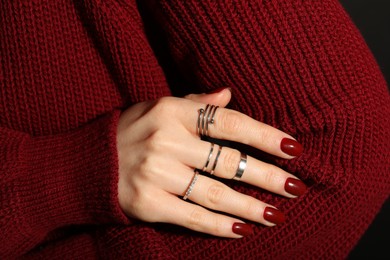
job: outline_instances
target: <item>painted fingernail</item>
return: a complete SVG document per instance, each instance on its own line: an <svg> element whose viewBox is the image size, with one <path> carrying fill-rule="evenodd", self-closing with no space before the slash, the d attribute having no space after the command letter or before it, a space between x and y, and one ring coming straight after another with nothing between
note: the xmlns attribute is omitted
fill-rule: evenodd
<svg viewBox="0 0 390 260"><path fill-rule="evenodd" d="M270 207L266 207L264 211L264 215L263 216L266 221L276 224L280 224L284 222L285 220L285 215L280 211L274 208Z"/></svg>
<svg viewBox="0 0 390 260"><path fill-rule="evenodd" d="M252 234L253 234L253 230L251 226L247 224L243 223L241 223L235 222L232 227L232 231L236 234L244 236L248 236Z"/></svg>
<svg viewBox="0 0 390 260"><path fill-rule="evenodd" d="M213 94L221 92L226 89L230 89L228 90L231 91L231 88L229 87L221 87L216 89L215 89L210 92L209 93L209 94Z"/></svg>
<svg viewBox="0 0 390 260"><path fill-rule="evenodd" d="M280 145L281 150L285 153L291 156L298 156L302 154L303 150L303 146L295 140L287 138L283 138Z"/></svg>
<svg viewBox="0 0 390 260"><path fill-rule="evenodd" d="M305 192L307 188L306 186L301 180L293 178L288 178L285 183L284 190L285 188L285 191L295 196L299 196L305 193Z"/></svg>

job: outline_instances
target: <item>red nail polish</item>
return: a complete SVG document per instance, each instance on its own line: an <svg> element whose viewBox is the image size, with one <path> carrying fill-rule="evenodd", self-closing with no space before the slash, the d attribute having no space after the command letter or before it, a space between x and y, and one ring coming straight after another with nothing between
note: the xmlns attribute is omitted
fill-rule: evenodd
<svg viewBox="0 0 390 260"><path fill-rule="evenodd" d="M264 219L268 221L269 222L276 224L280 224L284 222L285 220L285 215L280 211L274 208L268 207L266 207L264 211L264 216L263 214Z"/></svg>
<svg viewBox="0 0 390 260"><path fill-rule="evenodd" d="M253 234L253 231L251 226L247 224L243 223L241 223L235 222L232 227L232 231L236 234L244 236L247 236Z"/></svg>
<svg viewBox="0 0 390 260"><path fill-rule="evenodd" d="M306 186L301 180L293 178L288 178L285 183L284 190L285 188L285 191L295 196L299 196L305 193L306 189L307 189Z"/></svg>
<svg viewBox="0 0 390 260"><path fill-rule="evenodd" d="M292 139L287 138L283 138L280 145L281 150L285 153L291 156L298 156L302 154L303 150L303 146L296 141Z"/></svg>
<svg viewBox="0 0 390 260"><path fill-rule="evenodd" d="M209 93L209 94L213 94L221 92L226 89L230 89L228 90L231 91L231 88L229 87L221 87L216 89L215 89L210 92Z"/></svg>

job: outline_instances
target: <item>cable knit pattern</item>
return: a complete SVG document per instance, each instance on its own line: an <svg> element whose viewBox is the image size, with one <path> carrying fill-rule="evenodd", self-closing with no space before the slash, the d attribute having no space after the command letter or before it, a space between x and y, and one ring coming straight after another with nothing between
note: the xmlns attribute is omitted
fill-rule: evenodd
<svg viewBox="0 0 390 260"><path fill-rule="evenodd" d="M390 145L390 96L381 71L359 32L336 0L312 1L292 0L247 1L143 0L87 0L83 1L57 0L26 1L15 0L0 2L0 229L0 258L53 259L290 259L344 259L368 227L389 195ZM223 239L192 232L180 227L162 224L149 224L127 219L117 203L117 173L116 128L121 111L134 103L170 95L180 95L192 92L206 92L221 86L231 86L234 96L229 106L293 135L303 144L305 150L303 156L289 161L271 157L247 147L239 147L251 155L271 162L298 176L309 186L307 193L298 199L287 199L242 183L227 182L231 187L279 207L287 216L286 223L270 228L254 223L254 235L240 239Z"/></svg>

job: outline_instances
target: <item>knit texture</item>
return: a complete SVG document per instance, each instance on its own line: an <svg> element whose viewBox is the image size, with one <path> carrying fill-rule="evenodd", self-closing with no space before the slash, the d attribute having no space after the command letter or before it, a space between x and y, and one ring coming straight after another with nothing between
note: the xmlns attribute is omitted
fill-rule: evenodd
<svg viewBox="0 0 390 260"><path fill-rule="evenodd" d="M389 195L390 145L390 96L381 71L359 32L337 0L306 1L300 0L241 1L149 0L88 0L82 1L60 0L25 1L17 0L0 2L0 259L55 259L340 259L345 259L368 227ZM121 111L135 103L170 95L206 92L222 86L232 87L233 97L229 107L291 134L304 146L304 155L292 160L281 160L246 147L239 147L252 156L269 161L302 179L309 187L305 195L296 199L288 199L242 183L225 182L235 189L278 207L287 217L286 223L270 228L253 222L254 234L241 239L224 239L197 233L173 225L144 223L128 219L121 211L117 198L118 166L116 146L116 129Z"/></svg>

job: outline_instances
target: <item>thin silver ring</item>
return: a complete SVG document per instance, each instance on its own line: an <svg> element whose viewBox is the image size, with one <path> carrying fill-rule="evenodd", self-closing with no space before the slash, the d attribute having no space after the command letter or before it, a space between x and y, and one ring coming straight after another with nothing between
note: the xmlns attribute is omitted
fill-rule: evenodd
<svg viewBox="0 0 390 260"><path fill-rule="evenodd" d="M202 120L201 135L204 136L206 135L206 131L205 131L207 123L207 114L210 113L211 105L207 104L207 105L204 111L203 115Z"/></svg>
<svg viewBox="0 0 390 260"><path fill-rule="evenodd" d="M200 126L201 128L201 122L202 114L205 112L204 109L200 108L202 109L199 109L198 121L197 122L197 133L200 137L201 135L201 131Z"/></svg>
<svg viewBox="0 0 390 260"><path fill-rule="evenodd" d="M205 131L205 135L208 136L208 128L209 124L213 124L214 123L214 119L216 111L218 107L219 106L216 106L212 105L207 116L207 122Z"/></svg>
<svg viewBox="0 0 390 260"><path fill-rule="evenodd" d="M233 179L239 181L241 178L243 174L247 164L247 156L246 154L241 152L241 157L237 170Z"/></svg>
<svg viewBox="0 0 390 260"><path fill-rule="evenodd" d="M214 121L216 110L220 107L218 106L215 107L210 120L209 121L210 124L214 124L215 120Z"/></svg>
<svg viewBox="0 0 390 260"><path fill-rule="evenodd" d="M216 111L219 107L214 105L207 104L204 110L203 108L202 108L198 110L199 112L197 124L197 133L200 137L204 136L208 136L209 124L214 124Z"/></svg>
<svg viewBox="0 0 390 260"><path fill-rule="evenodd" d="M198 172L196 168L194 171L195 172L190 184L189 185L186 191L184 197L183 195L183 200L187 200L187 199L190 195L196 182L198 178L199 173Z"/></svg>
<svg viewBox="0 0 390 260"><path fill-rule="evenodd" d="M215 144L213 143L211 143L211 145L208 157L204 167L203 167L202 171L206 171L211 159L213 153L214 147Z"/></svg>
<svg viewBox="0 0 390 260"><path fill-rule="evenodd" d="M219 146L219 149L215 159L214 162L212 169L210 173L212 176L214 173L215 169L217 165L218 160L222 150L222 146Z"/></svg>

